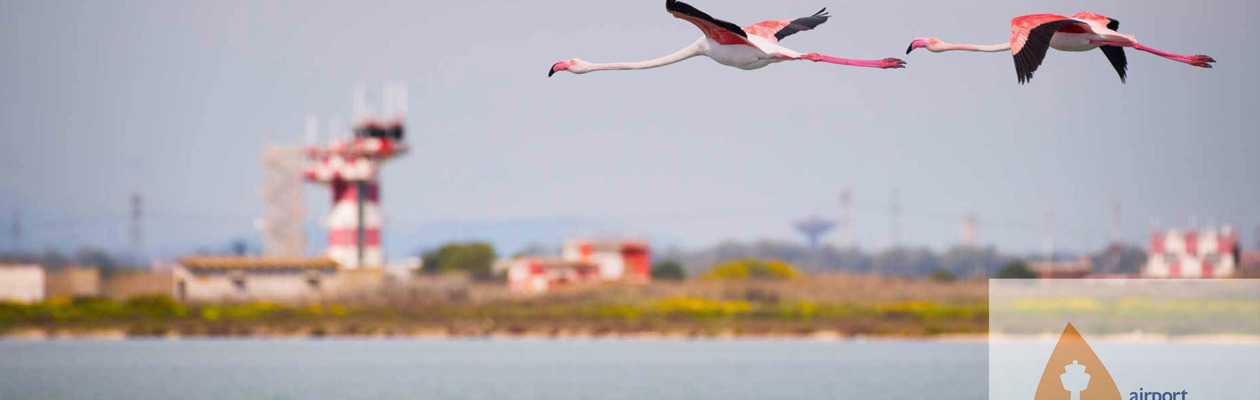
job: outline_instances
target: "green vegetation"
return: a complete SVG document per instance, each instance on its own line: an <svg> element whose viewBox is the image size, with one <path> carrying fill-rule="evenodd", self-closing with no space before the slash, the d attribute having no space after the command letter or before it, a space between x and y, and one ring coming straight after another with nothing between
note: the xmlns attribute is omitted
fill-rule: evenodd
<svg viewBox="0 0 1260 400"><path fill-rule="evenodd" d="M953 282L957 280L956 274L948 270L944 269L938 269L933 271L930 277L933 281L946 283L949 282Z"/></svg>
<svg viewBox="0 0 1260 400"><path fill-rule="evenodd" d="M684 297L672 297L642 302L627 303L551 302L500 302L485 304L436 304L418 308L381 306L351 308L340 305L285 306L266 302L186 306L156 298L122 303L101 299L71 301L56 299L34 304L0 303L0 333L30 328L50 333L65 332L120 331L135 337L172 334L202 336L267 335L352 335L421 332L439 332L455 335L482 335L496 333L519 333L554 334L559 331L584 332L588 334L653 332L707 335L723 333L796 335L825 330L846 334L923 336L951 333L984 333L988 308L983 304L940 304L932 302L847 303L819 304L808 301L761 302Z"/></svg>
<svg viewBox="0 0 1260 400"><path fill-rule="evenodd" d="M994 313L1003 320L1003 331L1011 333L1039 333L1061 328L1061 321L1069 317L1073 324L1101 333L1130 333L1136 330L1149 334L1215 334L1226 333L1254 335L1260 333L1260 299L1205 299L1199 298L1155 299L1144 295L1112 298L1074 297L1044 297L1026 298L994 304Z"/></svg>
<svg viewBox="0 0 1260 400"><path fill-rule="evenodd" d="M1023 261L1016 261L1007 265L998 273L997 278L1000 279L1035 279L1036 275Z"/></svg>
<svg viewBox="0 0 1260 400"><path fill-rule="evenodd" d="M718 265L703 275L701 279L720 281L749 281L772 280L795 280L801 278L805 275L786 262L775 260L764 260L750 259L726 262Z"/></svg>
<svg viewBox="0 0 1260 400"><path fill-rule="evenodd" d="M471 242L469 243L453 243L444 245L436 250L423 254L423 265L422 272L435 273L464 273L476 279L485 280L490 279L493 264L497 257L495 250L491 244L484 242Z"/></svg>
<svg viewBox="0 0 1260 400"><path fill-rule="evenodd" d="M680 281L685 279L686 274L681 264L673 260L667 260L656 263L651 270L651 277L656 280L665 280Z"/></svg>
<svg viewBox="0 0 1260 400"><path fill-rule="evenodd" d="M179 335L183 336L454 335L523 334L544 336L633 334L703 336L726 335L809 335L820 332L848 335L917 336L984 333L987 328L987 285L976 280L942 284L927 280L896 280L872 277L819 275L804 279L787 264L757 261L714 269L744 277L737 279L699 280L643 285L615 284L568 287L542 296L522 296L508 292L501 283L436 283L343 305L334 303L284 304L261 302L206 304L182 304L161 296L139 297L124 302L98 298L55 298L34 304L0 303L0 334L68 335L97 332L141 336ZM1128 309L1139 310L1142 304L1132 304Z"/></svg>
<svg viewBox="0 0 1260 400"><path fill-rule="evenodd" d="M304 317L345 316L348 311L344 305L315 305L303 307L289 307L267 302L258 302L212 305L184 305L164 296L139 296L124 302L103 298L81 298L71 299L59 297L35 303L0 302L0 330L20 325L34 325L129 321L166 321L189 320L217 321L224 320L254 320L278 317Z"/></svg>

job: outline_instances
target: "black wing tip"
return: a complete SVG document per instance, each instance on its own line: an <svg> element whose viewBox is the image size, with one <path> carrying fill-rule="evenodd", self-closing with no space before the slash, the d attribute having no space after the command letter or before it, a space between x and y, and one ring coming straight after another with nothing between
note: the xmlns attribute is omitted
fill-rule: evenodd
<svg viewBox="0 0 1260 400"><path fill-rule="evenodd" d="M1043 23L1029 30L1024 46L1019 52L1014 54L1014 59L1018 78L1021 85L1030 82L1035 72L1043 61L1049 48L1050 42L1055 32L1064 26L1079 22L1069 19L1064 19Z"/></svg>
<svg viewBox="0 0 1260 400"><path fill-rule="evenodd" d="M824 23L831 17L826 11L826 7L811 16L798 18L793 20L786 26L775 33L776 40L782 40L791 35L802 31L811 30Z"/></svg>
<svg viewBox="0 0 1260 400"><path fill-rule="evenodd" d="M686 3L676 0L666 0L666 7L667 11L672 12L679 12L690 15L692 14L691 11L700 11L692 6Z"/></svg>
<svg viewBox="0 0 1260 400"><path fill-rule="evenodd" d="M667 0L666 5L667 12L675 12L710 22L732 33L747 39L747 33L740 27L733 23L715 18L704 12L686 3L676 0Z"/></svg>

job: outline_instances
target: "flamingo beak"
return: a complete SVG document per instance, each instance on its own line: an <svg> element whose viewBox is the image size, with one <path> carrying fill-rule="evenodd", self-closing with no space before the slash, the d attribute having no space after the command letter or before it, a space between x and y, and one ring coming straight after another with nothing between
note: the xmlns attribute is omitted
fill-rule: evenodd
<svg viewBox="0 0 1260 400"><path fill-rule="evenodd" d="M911 42L906 51L906 54L910 54L912 50L923 47L927 47L928 42L922 39L916 39Z"/></svg>
<svg viewBox="0 0 1260 400"><path fill-rule="evenodd" d="M553 76L556 72L568 70L572 66L572 61L558 61L549 69L548 76L549 77Z"/></svg>

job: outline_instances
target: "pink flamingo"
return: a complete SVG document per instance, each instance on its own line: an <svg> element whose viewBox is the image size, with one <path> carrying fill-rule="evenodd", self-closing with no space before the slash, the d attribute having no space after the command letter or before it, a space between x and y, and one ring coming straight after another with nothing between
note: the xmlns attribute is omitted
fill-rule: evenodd
<svg viewBox="0 0 1260 400"><path fill-rule="evenodd" d="M1172 60L1203 68L1211 68L1216 59L1203 55L1187 56L1157 50L1138 43L1133 36L1118 33L1119 21L1105 16L1087 12L1081 12L1069 17L1052 14L1040 14L1017 17L1011 20L1012 37L1009 43L989 45L951 44L936 38L915 38L906 50L907 54L917 48L925 48L933 52L955 51L998 52L1009 50L1013 53L1018 80L1022 84L1028 82L1042 62L1049 48L1064 51L1078 52L1101 49L1119 75L1123 84L1127 78L1127 61L1123 48L1128 47L1147 52Z"/></svg>
<svg viewBox="0 0 1260 400"><path fill-rule="evenodd" d="M666 0L666 10L676 17L690 22L698 27L705 35L688 46L672 54L651 60L637 62L595 63L575 58L554 63L549 69L549 77L560 71L566 71L577 74L603 70L633 70L654 68L672 64L696 56L706 56L721 64L747 70L758 69L774 63L793 60L806 60L854 66L878 68L903 68L906 63L893 57L880 60L855 60L832 57L814 53L800 53L779 45L778 41L797 32L811 30L830 18L825 9L810 16L790 20L764 21L741 29L735 24L715 18L681 1Z"/></svg>

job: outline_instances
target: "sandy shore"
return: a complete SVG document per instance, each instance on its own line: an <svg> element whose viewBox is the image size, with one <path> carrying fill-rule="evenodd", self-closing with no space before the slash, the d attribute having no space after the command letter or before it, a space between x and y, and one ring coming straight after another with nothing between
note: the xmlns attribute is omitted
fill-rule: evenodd
<svg viewBox="0 0 1260 400"><path fill-rule="evenodd" d="M335 334L317 335L304 332L298 333L269 333L242 335L209 336L170 334L158 336L130 335L124 330L99 330L76 332L48 332L38 329L23 329L0 334L0 340L78 340L181 339L258 339L262 340L285 339L308 339L312 340L333 339L384 339L453 340L475 339L496 340L676 340L680 341L709 340L797 340L827 342L838 341L928 341L960 343L985 343L988 339L983 335L896 336L847 335L837 331L822 330L806 334L750 334L727 331L701 334L680 331L672 332L636 332L600 333L583 331L539 332L495 332L484 335L453 334L441 329L414 331L398 334L380 334L346 335Z"/></svg>
<svg viewBox="0 0 1260 400"><path fill-rule="evenodd" d="M601 333L578 331L565 331L552 333L534 332L513 333L497 332L484 335L453 334L441 329L415 331L398 334L376 334L348 335L336 334L318 335L307 333L272 333L214 336L169 334L159 336L129 335L123 330L99 330L76 332L47 332L37 329L14 330L0 335L0 340L76 340L221 339L298 340L354 339L429 340L662 340L688 341L703 340L713 341L732 340L780 340L838 342L923 341L966 344L1001 343L1054 343L1059 339L1057 334L1021 335L958 335L910 336L848 335L835 331L822 330L806 334L739 334L733 331L699 334L688 332L657 332ZM1131 334L1098 335L1090 338L1091 342L1108 342L1138 344L1162 344L1166 343L1218 345L1260 345L1260 335L1195 335L1175 336L1139 333Z"/></svg>

